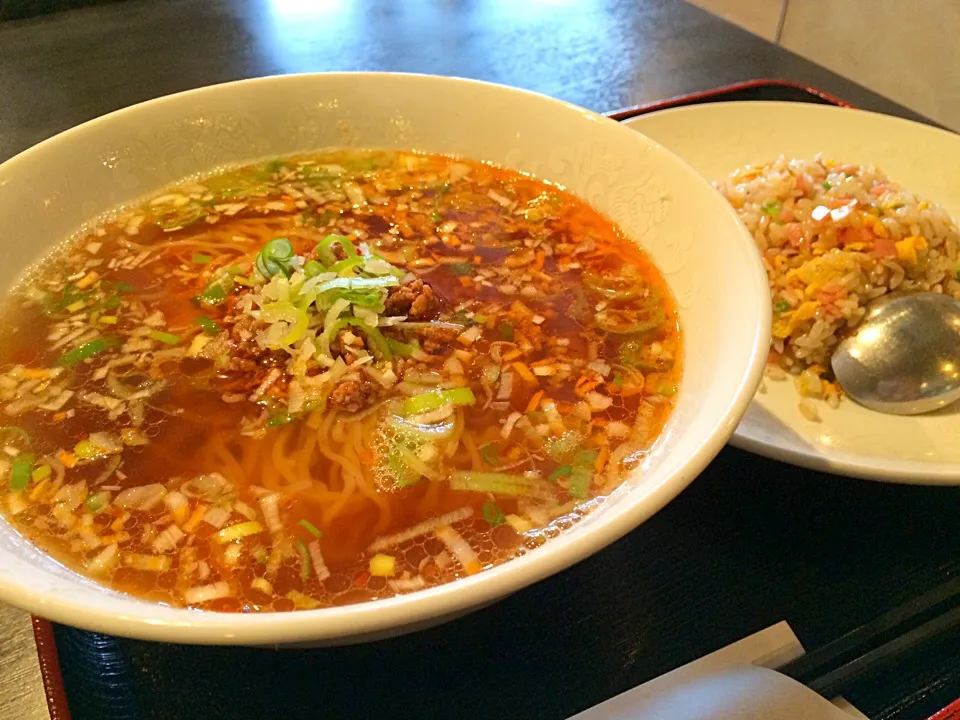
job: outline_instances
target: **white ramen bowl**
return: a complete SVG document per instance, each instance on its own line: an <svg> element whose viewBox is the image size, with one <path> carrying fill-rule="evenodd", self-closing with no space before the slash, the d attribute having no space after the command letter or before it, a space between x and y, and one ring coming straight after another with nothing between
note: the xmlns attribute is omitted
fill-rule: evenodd
<svg viewBox="0 0 960 720"><path fill-rule="evenodd" d="M720 450L738 423L758 385L769 345L770 309L767 281L751 238L727 203L692 169L648 138L581 108L529 92L474 81L415 75L347 73L272 77L218 85L169 96L115 112L58 135L0 165L0 281L9 288L27 265L96 216L193 174L209 172L223 165L333 146L411 149L488 161L563 185L606 215L650 254L676 298L684 340L683 375L674 411L655 450L608 501L569 531L526 555L476 575L424 591L369 603L307 611L243 615L180 609L146 601L99 586L46 557L0 519L0 600L61 623L112 634L170 642L256 645L349 642L388 636L439 622L488 603L576 563L640 525L684 489Z"/></svg>

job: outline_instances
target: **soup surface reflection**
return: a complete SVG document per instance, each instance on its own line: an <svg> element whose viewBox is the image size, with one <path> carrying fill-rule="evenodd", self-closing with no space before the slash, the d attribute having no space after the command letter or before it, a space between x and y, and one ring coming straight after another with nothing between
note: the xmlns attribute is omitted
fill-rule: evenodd
<svg viewBox="0 0 960 720"><path fill-rule="evenodd" d="M360 602L434 586L490 567L535 548L576 522L636 468L664 427L680 377L680 336L671 294L652 262L609 221L561 188L498 167L440 156L351 150L279 159L180 184L97 225L40 262L7 300L0 338L0 507L19 532L67 565L114 588L163 603L221 611L283 611Z"/></svg>

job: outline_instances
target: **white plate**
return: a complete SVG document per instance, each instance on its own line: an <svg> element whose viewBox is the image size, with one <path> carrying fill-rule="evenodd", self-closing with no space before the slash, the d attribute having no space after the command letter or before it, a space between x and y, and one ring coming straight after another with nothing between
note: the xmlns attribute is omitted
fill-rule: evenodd
<svg viewBox="0 0 960 720"><path fill-rule="evenodd" d="M772 102L732 102L700 105L662 111L624 122L678 154L710 180L721 179L740 166L767 162L782 154L792 157L810 157L822 151L834 159L857 164L875 164L897 182L929 200L942 204L955 218L960 217L960 136L906 120L862 111L808 104ZM821 403L819 424L802 418L792 382L765 382L767 392L758 394L735 433L731 444L778 460L835 473L891 482L960 485L960 407L954 406L923 417L898 417L871 412L846 399L836 411Z"/></svg>

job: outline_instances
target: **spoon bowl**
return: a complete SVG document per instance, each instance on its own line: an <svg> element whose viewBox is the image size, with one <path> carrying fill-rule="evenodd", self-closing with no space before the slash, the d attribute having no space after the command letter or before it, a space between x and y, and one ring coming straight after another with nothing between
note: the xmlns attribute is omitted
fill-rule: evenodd
<svg viewBox="0 0 960 720"><path fill-rule="evenodd" d="M890 414L913 415L940 409L960 399L960 303L945 294L925 293L885 296L872 303L856 332L842 341L831 359L833 371L842 388L853 400L870 409Z"/></svg>

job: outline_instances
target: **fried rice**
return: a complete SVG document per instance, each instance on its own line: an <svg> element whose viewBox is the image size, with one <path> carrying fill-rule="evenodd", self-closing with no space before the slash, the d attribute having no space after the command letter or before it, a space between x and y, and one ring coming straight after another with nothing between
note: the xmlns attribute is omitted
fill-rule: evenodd
<svg viewBox="0 0 960 720"><path fill-rule="evenodd" d="M811 160L780 158L763 166L746 166L716 185L738 212L760 249L770 284L773 309L772 342L768 375L773 379L793 374L801 396L825 399L835 407L840 392L830 373L830 357L838 344L863 318L867 303L886 293L928 291L947 293L960 300L959 230L944 208L920 198L891 181L876 166L845 164L818 156ZM816 411L801 404L801 411L810 419L815 419Z"/></svg>

